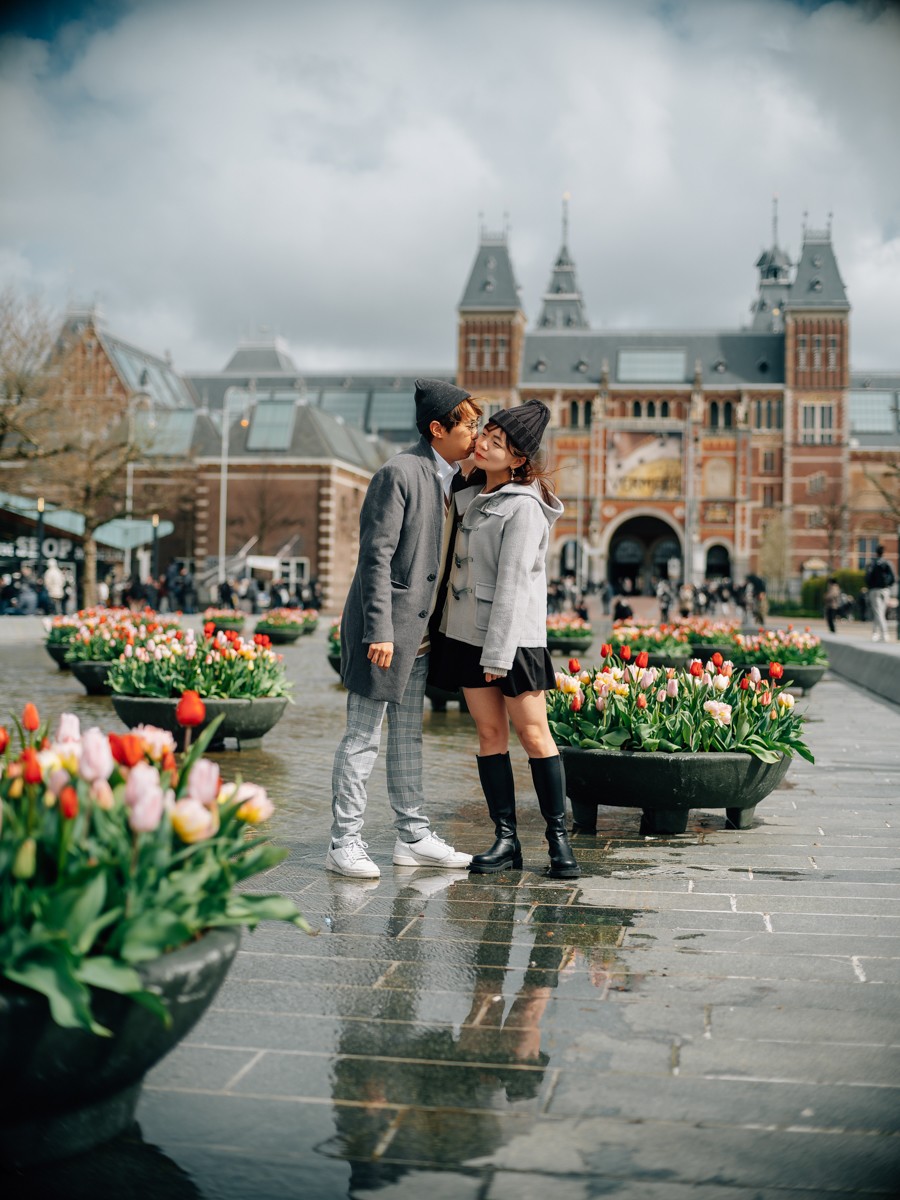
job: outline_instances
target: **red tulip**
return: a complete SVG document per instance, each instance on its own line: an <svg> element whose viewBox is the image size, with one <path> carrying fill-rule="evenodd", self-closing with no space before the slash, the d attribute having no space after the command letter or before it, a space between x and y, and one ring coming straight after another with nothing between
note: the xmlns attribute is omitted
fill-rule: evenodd
<svg viewBox="0 0 900 1200"><path fill-rule="evenodd" d="M769 665L769 678L774 679L779 679L783 677L784 669L780 663L773 661Z"/></svg>
<svg viewBox="0 0 900 1200"><path fill-rule="evenodd" d="M647 668L649 661L649 655L647 651L640 651L635 660L636 666L642 669Z"/></svg>
<svg viewBox="0 0 900 1200"><path fill-rule="evenodd" d="M254 634L253 638L253 642L257 645L263 648L267 647L271 645L271 640L269 636L265 634Z"/></svg>
<svg viewBox="0 0 900 1200"><path fill-rule="evenodd" d="M612 648L611 644L607 643L603 643L601 646L601 654L604 659L608 657L612 654Z"/></svg>
<svg viewBox="0 0 900 1200"><path fill-rule="evenodd" d="M570 703L570 709L574 712L578 712L583 708L584 698L582 691L578 691L572 695Z"/></svg>
<svg viewBox="0 0 900 1200"><path fill-rule="evenodd" d="M22 725L26 731L33 732L39 728L40 722L38 711L36 707L33 703L29 702L24 706L22 717Z"/></svg>
<svg viewBox="0 0 900 1200"><path fill-rule="evenodd" d="M182 695L176 709L176 719L179 724L186 727L194 727L202 724L206 716L206 709L202 699L196 691L187 690Z"/></svg>
<svg viewBox="0 0 900 1200"><path fill-rule="evenodd" d="M711 661L717 668L722 666L723 661L723 657L720 652L715 652L711 657Z"/></svg>
<svg viewBox="0 0 900 1200"><path fill-rule="evenodd" d="M26 748L23 752L22 756L23 770L23 777L26 783L31 784L39 783L42 778L41 766L37 757L37 752L32 748Z"/></svg>
<svg viewBox="0 0 900 1200"><path fill-rule="evenodd" d="M62 789L59 799L62 816L67 819L73 819L78 814L78 797L75 788L70 785L68 785Z"/></svg>
<svg viewBox="0 0 900 1200"><path fill-rule="evenodd" d="M568 672L573 675L579 673L581 669L581 664L577 658L570 658L568 662Z"/></svg>
<svg viewBox="0 0 900 1200"><path fill-rule="evenodd" d="M748 690L749 686L749 680L747 676L743 676L740 681L740 686L739 684L741 690Z"/></svg>
<svg viewBox="0 0 900 1200"><path fill-rule="evenodd" d="M213 637L215 629L215 624L212 622L206 622L203 626L203 636L208 639Z"/></svg>
<svg viewBox="0 0 900 1200"><path fill-rule="evenodd" d="M144 759L144 745L141 738L133 734L120 735L116 733L110 733L108 737L111 751L114 759L118 764L129 767L133 767Z"/></svg>
<svg viewBox="0 0 900 1200"><path fill-rule="evenodd" d="M8 730L4 727L0 727L0 753L5 753L10 741Z"/></svg>
<svg viewBox="0 0 900 1200"><path fill-rule="evenodd" d="M639 709L647 709L647 701L645 693L640 693L637 698L636 704Z"/></svg>
<svg viewBox="0 0 900 1200"><path fill-rule="evenodd" d="M619 649L619 656L622 661L629 661L632 653L630 645L622 645Z"/></svg>
<svg viewBox="0 0 900 1200"><path fill-rule="evenodd" d="M691 662L689 670L690 675L698 678L702 676L703 672L703 667L701 661L696 659Z"/></svg>

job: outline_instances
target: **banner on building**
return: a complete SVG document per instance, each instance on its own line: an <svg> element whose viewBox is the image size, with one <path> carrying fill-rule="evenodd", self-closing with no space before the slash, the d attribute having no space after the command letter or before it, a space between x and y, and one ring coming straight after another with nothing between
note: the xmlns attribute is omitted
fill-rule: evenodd
<svg viewBox="0 0 900 1200"><path fill-rule="evenodd" d="M682 482L683 442L681 433L626 431L614 431L609 434L606 466L607 494L614 498L643 500L674 499L683 494Z"/></svg>

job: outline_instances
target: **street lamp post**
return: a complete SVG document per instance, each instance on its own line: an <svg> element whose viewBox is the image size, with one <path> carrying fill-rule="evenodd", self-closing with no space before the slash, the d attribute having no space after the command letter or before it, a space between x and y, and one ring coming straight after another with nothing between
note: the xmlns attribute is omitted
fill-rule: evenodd
<svg viewBox="0 0 900 1200"><path fill-rule="evenodd" d="M36 575L40 577L43 567L44 520L45 501L43 496L37 497L37 543L36 566Z"/></svg>
<svg viewBox="0 0 900 1200"><path fill-rule="evenodd" d="M230 415L233 410L229 402L231 398L227 390L223 399L220 471L218 549L217 582L221 585L226 581L226 544L227 522L228 466L230 427ZM241 409L246 407L246 397L241 397ZM240 424L246 426L248 422L245 417Z"/></svg>
<svg viewBox="0 0 900 1200"><path fill-rule="evenodd" d="M152 573L154 586L159 578L159 514L154 512L151 519L152 525Z"/></svg>

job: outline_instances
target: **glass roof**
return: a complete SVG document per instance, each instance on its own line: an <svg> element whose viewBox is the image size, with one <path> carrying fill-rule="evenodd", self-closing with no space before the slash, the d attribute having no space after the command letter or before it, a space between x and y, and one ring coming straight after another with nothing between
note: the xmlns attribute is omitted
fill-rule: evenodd
<svg viewBox="0 0 900 1200"><path fill-rule="evenodd" d="M372 432L379 432L383 430L413 430L415 426L415 406L413 398L408 392L390 391L377 391L372 394L372 400L369 411L368 429Z"/></svg>
<svg viewBox="0 0 900 1200"><path fill-rule="evenodd" d="M345 420L362 428L364 425L369 393L365 391L323 391L320 400L320 408L334 416L340 416Z"/></svg>
<svg viewBox="0 0 900 1200"><path fill-rule="evenodd" d="M293 433L295 413L294 402L261 401L254 407L247 443L247 451L270 450L286 450L290 447Z"/></svg>

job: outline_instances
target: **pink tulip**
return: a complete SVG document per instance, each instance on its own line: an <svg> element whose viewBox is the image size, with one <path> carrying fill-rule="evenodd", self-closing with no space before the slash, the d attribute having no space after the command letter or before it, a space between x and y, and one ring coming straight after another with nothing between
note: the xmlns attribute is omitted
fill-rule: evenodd
<svg viewBox="0 0 900 1200"><path fill-rule="evenodd" d="M78 717L72 713L61 713L55 740L56 744L67 743L78 743L81 739L80 725Z"/></svg>
<svg viewBox="0 0 900 1200"><path fill-rule="evenodd" d="M114 761L107 736L97 727L92 727L86 731L83 737L79 767L80 776L90 783L108 779L113 770Z"/></svg>
<svg viewBox="0 0 900 1200"><path fill-rule="evenodd" d="M51 771L46 781L48 790L57 798L60 796L62 789L70 783L70 776L68 771L60 767Z"/></svg>
<svg viewBox="0 0 900 1200"><path fill-rule="evenodd" d="M640 687L646 689L650 687L655 683L656 673L654 669L645 669L642 673L640 679Z"/></svg>
<svg viewBox="0 0 900 1200"><path fill-rule="evenodd" d="M678 695L679 687L678 680L674 677L668 679L666 687L666 693L669 698L676 698Z"/></svg>
<svg viewBox="0 0 900 1200"><path fill-rule="evenodd" d="M761 674L759 670L756 666L752 666L750 672L750 678L753 683L759 683L761 679Z"/></svg>
<svg viewBox="0 0 900 1200"><path fill-rule="evenodd" d="M700 680L701 685L708 687L712 684L712 677L706 672L704 672L701 677Z"/></svg>
<svg viewBox="0 0 900 1200"><path fill-rule="evenodd" d="M125 801L129 809L128 818L129 824L134 832L152 832L159 826L163 812L163 791L158 770L149 763L137 763L131 770L125 788Z"/></svg>
<svg viewBox="0 0 900 1200"><path fill-rule="evenodd" d="M110 811L114 807L115 803L114 795L108 780L104 779L97 779L91 785L90 791L98 807L106 811Z"/></svg>
<svg viewBox="0 0 900 1200"><path fill-rule="evenodd" d="M191 769L188 781L187 794L190 798L195 799L207 806L215 806L219 792L220 780L218 764L206 759L199 759Z"/></svg>

